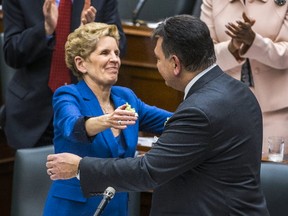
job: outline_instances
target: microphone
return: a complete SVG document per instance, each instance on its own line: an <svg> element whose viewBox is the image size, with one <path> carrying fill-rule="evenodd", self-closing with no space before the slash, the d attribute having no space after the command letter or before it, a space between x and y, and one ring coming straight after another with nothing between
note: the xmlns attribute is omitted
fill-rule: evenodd
<svg viewBox="0 0 288 216"><path fill-rule="evenodd" d="M97 208L95 213L94 216L99 216L103 211L106 206L113 197L114 197L115 193L115 189L113 187L110 187L106 188L106 189L103 194L103 197L100 203Z"/></svg>
<svg viewBox="0 0 288 216"><path fill-rule="evenodd" d="M137 20L139 16L140 12L144 5L146 1L147 0L139 0L137 4L135 9L134 10L132 14L132 20L134 25L138 24L137 23Z"/></svg>

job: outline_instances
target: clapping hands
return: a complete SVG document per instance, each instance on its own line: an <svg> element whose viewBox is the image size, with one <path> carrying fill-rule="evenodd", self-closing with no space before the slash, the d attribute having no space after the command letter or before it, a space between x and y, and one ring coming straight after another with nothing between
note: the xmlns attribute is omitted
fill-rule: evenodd
<svg viewBox="0 0 288 216"><path fill-rule="evenodd" d="M245 12L242 14L243 20L239 20L234 23L229 22L226 26L227 30L224 32L232 38L229 47L230 52L234 52L239 49L240 54L242 54L246 52L253 42L255 37L255 33L252 29L253 24L254 26L255 20L248 17Z"/></svg>
<svg viewBox="0 0 288 216"><path fill-rule="evenodd" d="M58 13L58 9L55 0L45 0L44 4L42 9L45 20L44 24L45 28L46 35L52 35L55 30L56 27L59 14Z"/></svg>
<svg viewBox="0 0 288 216"><path fill-rule="evenodd" d="M43 14L45 19L45 23L44 21L45 27L46 35L51 35L55 31L57 23L58 17L59 17L58 8L56 4L55 0L45 0L42 10L43 10ZM81 25L86 24L92 22L94 22L96 16L97 10L92 6L91 5L91 0L85 0L83 8L81 14Z"/></svg>
<svg viewBox="0 0 288 216"><path fill-rule="evenodd" d="M81 26L82 24L84 25L91 22L94 22L96 16L97 10L92 6L91 5L91 0L85 0L84 6L81 14Z"/></svg>

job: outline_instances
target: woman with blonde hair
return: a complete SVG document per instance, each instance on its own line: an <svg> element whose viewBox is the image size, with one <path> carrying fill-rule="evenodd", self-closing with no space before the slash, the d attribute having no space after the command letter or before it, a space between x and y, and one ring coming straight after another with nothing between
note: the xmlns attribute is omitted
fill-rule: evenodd
<svg viewBox="0 0 288 216"><path fill-rule="evenodd" d="M55 149L55 153L66 152L73 153L83 157L87 156L91 157L114 158L134 157L138 138L138 131L144 131L156 134L160 134L164 128L164 124L167 118L171 116L170 112L146 104L139 99L130 89L119 86L114 86L118 78L120 64L119 37L118 31L116 25L109 25L101 23L90 23L80 27L70 34L65 46L66 56L66 63L68 67L79 79L78 83L60 87L55 93L53 99L55 136L54 141ZM91 198L85 198L82 193L79 180L80 179L74 178L69 180L62 180L54 181L49 192L44 212L44 215L65 216L93 215L103 196L95 196ZM128 193L127 192L116 193L114 197L104 210L103 215L124 216L128 215ZM95 191L95 193L103 193L103 191Z"/></svg>

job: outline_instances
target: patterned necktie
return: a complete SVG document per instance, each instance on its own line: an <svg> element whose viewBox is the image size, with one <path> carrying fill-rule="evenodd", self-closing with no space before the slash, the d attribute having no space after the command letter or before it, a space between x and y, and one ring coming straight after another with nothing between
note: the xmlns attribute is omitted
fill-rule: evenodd
<svg viewBox="0 0 288 216"><path fill-rule="evenodd" d="M251 68L249 59L247 58L245 62L242 66L241 71L241 81L247 85L247 86L252 87L254 86L254 84ZM245 0L244 0L244 4L246 4Z"/></svg>
<svg viewBox="0 0 288 216"><path fill-rule="evenodd" d="M242 65L241 72L241 81L247 85L247 86L252 87L254 86L254 84L251 68L249 59L246 59L245 63Z"/></svg>
<svg viewBox="0 0 288 216"><path fill-rule="evenodd" d="M49 82L49 86L53 92L60 86L71 83L71 78L70 73L65 63L65 43L67 39L67 37L70 32L71 12L72 8L72 4L71 0L61 0L58 8L59 14L56 28L55 33L56 31L56 42L52 57L50 72Z"/></svg>

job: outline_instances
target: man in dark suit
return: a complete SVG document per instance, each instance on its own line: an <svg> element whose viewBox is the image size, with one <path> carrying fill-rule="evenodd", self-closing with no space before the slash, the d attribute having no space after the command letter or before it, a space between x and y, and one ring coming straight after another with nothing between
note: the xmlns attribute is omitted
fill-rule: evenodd
<svg viewBox="0 0 288 216"><path fill-rule="evenodd" d="M236 215L265 216L269 215L260 185L260 173L262 138L262 117L258 102L248 87L223 72L215 63L216 61L213 42L210 36L207 26L197 18L187 15L179 15L167 19L155 29L153 36L157 41L154 52L157 58L157 68L168 86L185 93L184 101L180 104L174 114L167 122L163 133L153 147L143 157L120 159L104 159L87 157L81 158L75 155L66 153L49 155L47 159L47 172L52 180L75 177L79 171L82 190L85 196L90 196L103 191L110 185L118 191L146 191L153 188L152 206L150 215L161 216L175 215L204 216L219 216Z"/></svg>
<svg viewBox="0 0 288 216"><path fill-rule="evenodd" d="M52 122L53 118L52 99L53 93L48 85L52 55L55 44L55 38L53 34L53 29L46 27L57 20L56 14L53 8L57 10L58 1L52 0L3 0L4 20L4 34L5 40L4 47L5 59L8 65L16 69L16 72L8 86L7 93L5 97L4 128L8 143L12 147L18 149L43 145L52 144L53 134L53 129ZM122 29L117 7L117 0L73 0L71 20L71 32L79 26L83 17L85 22L95 21L117 25L121 35L120 46L121 51L124 52L126 39ZM73 82L77 81L75 77L71 77ZM86 17L83 13L86 12Z"/></svg>

